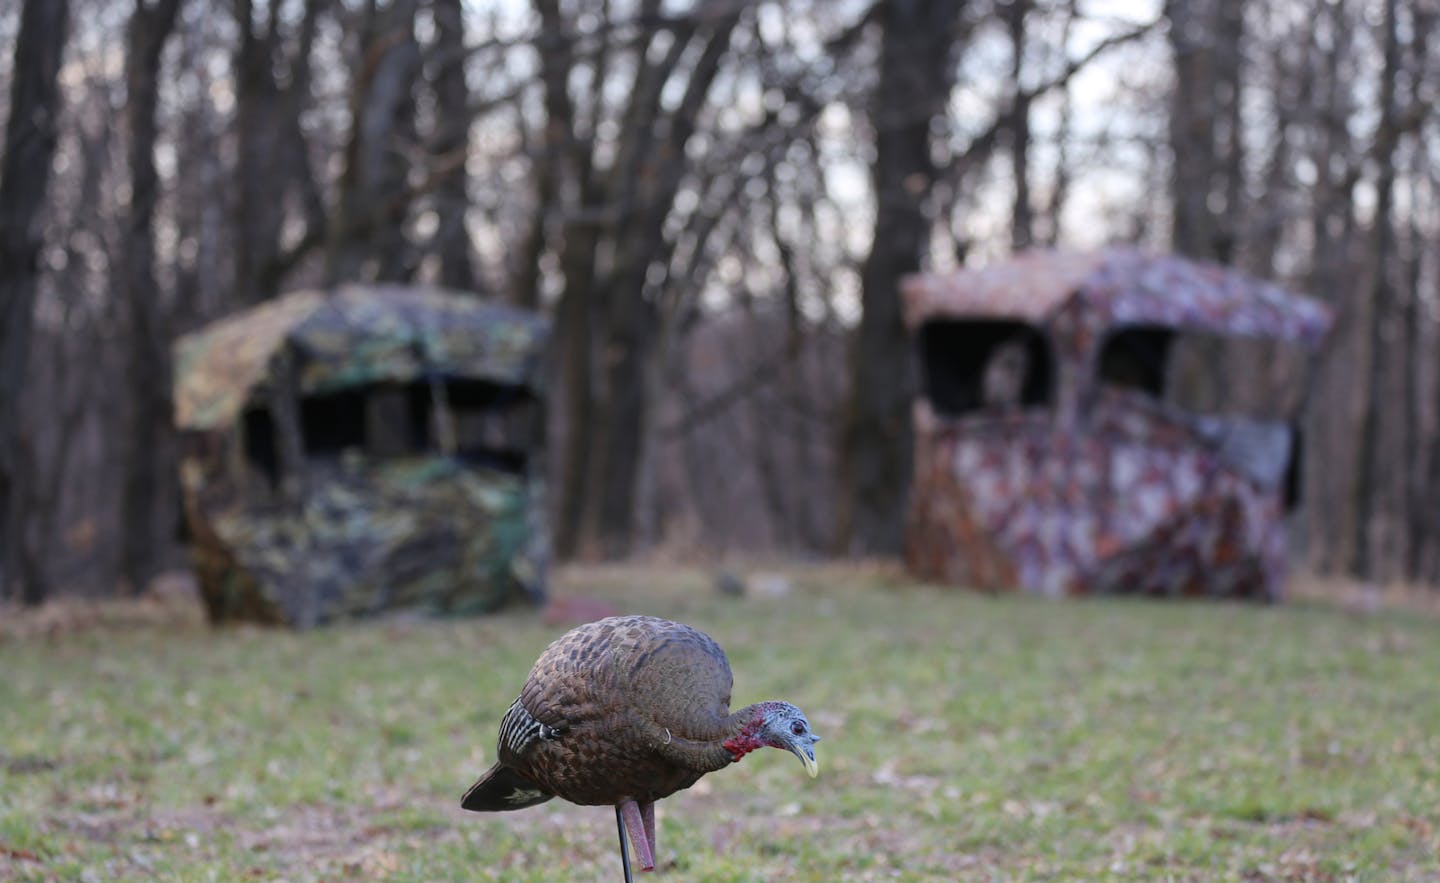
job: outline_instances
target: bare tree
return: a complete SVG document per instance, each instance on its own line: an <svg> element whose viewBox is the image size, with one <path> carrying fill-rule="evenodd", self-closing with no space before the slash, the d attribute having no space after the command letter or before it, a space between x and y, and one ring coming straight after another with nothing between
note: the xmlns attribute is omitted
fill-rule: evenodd
<svg viewBox="0 0 1440 883"><path fill-rule="evenodd" d="M1001 14L1008 32L1012 55L1011 77L1013 93L1011 99L1008 139L1014 185L1014 195L1011 217L1011 248L1018 251L1030 246L1034 238L1029 167L1030 129L1030 96L1022 86L1022 76L1025 71L1025 54L1027 46L1027 34L1026 21L1032 5L1031 0L1009 0L1001 6Z"/></svg>
<svg viewBox="0 0 1440 883"><path fill-rule="evenodd" d="M126 59L127 119L129 134L130 201L122 255L124 269L119 285L119 298L125 305L129 327L126 380L132 409L125 437L127 448L121 507L122 528L120 573L134 592L143 590L157 570L162 528L160 502L176 498L165 459L173 455L167 430L170 424L169 339L155 270L154 217L160 184L155 162L159 81L162 54L180 8L180 0L136 0L129 24Z"/></svg>
<svg viewBox="0 0 1440 883"><path fill-rule="evenodd" d="M1410 572L1415 580L1440 585L1440 507L1431 505L1440 491L1440 410L1432 405L1440 388L1440 359L1434 358L1440 324L1423 292L1440 278L1440 250L1435 229L1427 229L1418 214L1412 214L1408 228L1412 257L1406 275L1405 317L1407 369L1404 373L1407 425L1411 428L1409 457L1414 466L1414 480L1410 482ZM1436 28L1440 21L1440 10L1420 4L1411 4L1414 37L1410 62L1412 71L1430 73L1429 79L1419 74L1412 79L1412 102L1417 91L1440 83L1433 54ZM1429 138L1420 137L1411 161L1412 199L1427 199L1432 206L1440 202L1440 169L1428 159L1427 148L1432 150L1435 132L1431 125ZM1432 403L1430 409L1420 406L1426 400ZM1431 353L1428 366L1422 354Z"/></svg>
<svg viewBox="0 0 1440 883"><path fill-rule="evenodd" d="M234 54L236 159L233 178L236 204L233 305L249 305L275 296L286 272L323 238L328 224L310 164L300 117L309 97L312 51L319 20L330 0L306 0L294 40L288 40L282 12L287 3L266 3L264 21L256 19L254 0L236 0L234 7L240 38ZM305 233L289 251L282 250L287 195L298 191L305 210ZM276 74L285 69L288 83L282 84Z"/></svg>
<svg viewBox="0 0 1440 883"><path fill-rule="evenodd" d="M1404 434L1412 428L1405 419L1409 412L1406 384L1398 380L1398 374L1415 372L1408 359L1398 365L1392 354L1408 339L1399 324L1407 297L1401 295L1404 273L1396 236L1395 193L1397 186L1397 147L1414 122L1403 118L1396 91L1405 69L1401 41L1400 0L1385 0L1381 36L1383 65L1379 85L1380 116L1370 150L1375 169L1375 209L1371 228L1369 298L1365 327L1366 368L1362 381L1363 407L1356 460L1359 476L1355 489L1356 514L1352 571L1364 579L1407 577L1402 567L1380 565L1383 559L1399 564L1409 557L1403 547L1405 526L1410 522L1409 461Z"/></svg>
<svg viewBox="0 0 1440 883"><path fill-rule="evenodd" d="M875 157L871 170L876 211L873 241L862 271L863 313L851 355L851 390L841 447L843 495L838 537L839 547L867 554L892 554L900 550L911 467L910 401L916 390L909 353L909 341L902 322L898 287L901 277L919 269L929 241L929 224L921 199L937 176L931 141L932 122L943 114L955 76L954 51L963 3L952 0L897 0L876 6L876 18L882 30L878 81L869 114L875 131Z"/></svg>
<svg viewBox="0 0 1440 883"><path fill-rule="evenodd" d="M1167 5L1170 42L1174 54L1175 84L1171 98L1170 143L1173 159L1171 182L1173 217L1172 246L1183 255L1229 261L1238 235L1231 227L1239 212L1225 202L1239 191L1234 172L1241 167L1239 132L1234 122L1238 117L1243 3L1226 0L1175 0Z"/></svg>
<svg viewBox="0 0 1440 883"><path fill-rule="evenodd" d="M541 183L557 194L567 192L558 258L564 286L557 312L557 346L562 406L557 548L563 556L586 550L612 556L626 553L633 537L636 491L646 441L647 377L657 325L655 282L666 247L666 224L689 163L685 149L721 68L744 4L721 4L673 17L664 15L659 0L644 0L627 20L607 2L592 8L600 28L586 40L597 44L590 57L576 51L581 41L557 0L535 0L541 24L541 74L544 85L546 167ZM579 70L592 86L581 105L572 98L569 84Z"/></svg>
<svg viewBox="0 0 1440 883"><path fill-rule="evenodd" d="M598 422L601 432L595 457L589 523L605 554L613 556L628 552L633 535L636 491L644 451L650 350L657 328L649 270L664 251L664 226L687 166L685 150L728 48L740 12L703 16L680 32L659 64L643 60L649 51L636 57L642 66L626 114L625 130L635 134L622 148L608 187L608 198L628 220L615 231L616 262L606 280L609 288L604 390ZM668 112L662 99L664 86L687 53L695 59L684 75L684 88L678 103Z"/></svg>
<svg viewBox="0 0 1440 883"><path fill-rule="evenodd" d="M465 28L461 0L432 0L431 9L435 27L435 38L429 50L429 79L434 98L433 131L429 140L432 174L435 178L433 205L436 221L430 249L440 263L439 281L444 285L463 290L475 290L478 283L466 219L470 204L466 166L470 153L470 91L466 78Z"/></svg>
<svg viewBox="0 0 1440 883"><path fill-rule="evenodd" d="M1242 236L1243 150L1240 135L1240 88L1244 73L1242 41L1245 3L1241 0L1172 0L1166 7L1174 69L1174 86L1170 97L1169 138L1172 159L1170 180L1172 216L1171 246L1178 254L1229 263ZM1191 340L1185 358L1177 360L1175 382L1185 400L1217 411L1226 394L1228 361L1223 341Z"/></svg>
<svg viewBox="0 0 1440 883"><path fill-rule="evenodd" d="M0 579L9 593L18 580L23 601L32 605L43 600L43 587L36 578L36 567L22 561L26 525L23 507L28 495L24 432L19 414L31 338L39 266L41 212L46 194L56 140L60 101L57 79L69 24L69 0L26 0L22 6L3 156L0 160Z"/></svg>
<svg viewBox="0 0 1440 883"><path fill-rule="evenodd" d="M408 180L410 165L408 157L417 147L414 86L420 72L421 52L413 31L419 0L369 0L361 13L358 50L355 55L351 81L350 133L345 151L345 168L340 177L336 211L332 214L327 243L327 280L332 282L362 279L400 281L413 277L419 259L405 232L413 193Z"/></svg>

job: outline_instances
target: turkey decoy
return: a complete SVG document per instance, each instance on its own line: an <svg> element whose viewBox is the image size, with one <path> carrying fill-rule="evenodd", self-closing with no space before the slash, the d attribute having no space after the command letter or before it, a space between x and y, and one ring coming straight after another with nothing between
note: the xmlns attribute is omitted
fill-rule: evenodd
<svg viewBox="0 0 1440 883"><path fill-rule="evenodd" d="M626 834L642 869L653 870L655 851L654 802L692 785L704 774L723 768L765 745L790 751L799 757L812 778L818 771L813 745L818 741L801 709L783 701L762 702L730 713L732 675L725 653L710 636L683 624L647 616L610 617L577 627L557 639L540 655L518 697L501 720L496 763L463 795L462 808L476 812L524 809L558 797L580 805L610 805L616 808L622 863L627 881L631 879Z"/></svg>

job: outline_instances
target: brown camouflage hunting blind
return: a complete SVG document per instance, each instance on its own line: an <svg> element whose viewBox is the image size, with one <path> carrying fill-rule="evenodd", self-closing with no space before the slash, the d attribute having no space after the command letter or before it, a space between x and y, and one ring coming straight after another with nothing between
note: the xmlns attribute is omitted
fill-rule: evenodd
<svg viewBox="0 0 1440 883"><path fill-rule="evenodd" d="M1239 341L1263 341L1297 355L1301 375L1328 331L1332 318L1324 305L1220 266L1112 248L1092 255L1035 251L984 269L909 277L903 286L907 322L916 338L924 392L914 407L915 469L907 535L907 565L926 578L994 590L1016 589L1053 596L1105 593L1281 597L1286 563L1284 514L1295 486L1298 438L1293 419L1300 395L1291 395L1285 414L1234 412L1235 389L1200 413L1174 394L1183 355L1191 372L1205 373Z"/></svg>
<svg viewBox="0 0 1440 883"><path fill-rule="evenodd" d="M176 348L175 410L183 443L181 479L194 564L212 621L248 620L304 627L394 609L455 613L489 611L517 599L543 600L548 552L542 475L542 355L548 326L534 314L484 303L461 293L402 286L353 287L295 293L225 318L181 339Z"/></svg>

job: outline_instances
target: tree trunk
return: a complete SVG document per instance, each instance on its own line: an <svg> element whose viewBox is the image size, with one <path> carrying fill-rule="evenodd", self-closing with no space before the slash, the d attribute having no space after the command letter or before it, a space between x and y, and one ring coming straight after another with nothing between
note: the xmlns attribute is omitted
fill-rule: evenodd
<svg viewBox="0 0 1440 883"><path fill-rule="evenodd" d="M405 281L414 276L414 253L404 233L410 198L404 147L415 142L413 86L420 71L420 51L413 32L418 0L396 0L381 9L371 0L361 30L361 49L352 76L351 131L346 150L346 166L340 180L339 210L333 218L328 243L326 278L329 283L358 280Z"/></svg>
<svg viewBox="0 0 1440 883"><path fill-rule="evenodd" d="M1440 561L1440 506L1433 505L1440 488L1436 470L1440 463L1433 459L1440 450L1440 413L1424 405L1427 392L1433 400L1435 386L1421 380L1440 366L1440 359L1435 358L1435 341L1440 322L1425 306L1423 283L1427 261L1440 252L1426 242L1434 227L1427 227L1420 213L1412 211L1409 219L1410 259L1403 285L1405 294L1402 324L1406 335L1404 370L1404 422L1407 429L1407 456L1412 478L1407 483L1409 554L1407 572L1411 581L1440 583L1435 564ZM1408 63L1414 71L1434 70L1435 60L1431 55L1440 8L1411 5L1412 39ZM1427 191L1432 205L1440 194L1440 172L1421 149L1411 153L1411 205L1421 204Z"/></svg>
<svg viewBox="0 0 1440 883"><path fill-rule="evenodd" d="M1239 196L1243 188L1240 134L1233 129L1238 121L1244 11L1242 0L1171 0L1166 6L1175 77L1169 125L1171 151L1172 247L1178 253L1197 259L1230 262L1238 236ZM1205 411L1223 410L1228 360L1223 340L1198 338L1187 341L1186 358L1176 360L1173 381L1182 399Z"/></svg>
<svg viewBox="0 0 1440 883"><path fill-rule="evenodd" d="M8 121L0 167L0 586L6 594L13 594L24 552L26 519L22 507L28 494L21 407L39 274L40 224L56 141L61 102L57 81L69 23L69 0L24 0L15 48ZM27 579L19 594L27 605L44 601L45 587Z"/></svg>
<svg viewBox="0 0 1440 883"><path fill-rule="evenodd" d="M557 383L552 402L556 419L549 424L560 429L548 437L558 442L554 465L559 475L555 506L555 552L562 559L574 558L580 550L582 517L591 446L590 432L594 405L591 364L592 336L591 285L594 275L595 225L567 218L560 257L564 287L557 307L552 355ZM541 148L544 173L537 181L537 205L526 249L534 261L520 269L522 299L539 303L539 258L542 251L547 201L561 194L560 180L572 182L583 204L589 201L576 151L575 114L568 86L573 59L573 47L558 0L533 0L542 23L538 43L545 112Z"/></svg>
<svg viewBox="0 0 1440 883"><path fill-rule="evenodd" d="M1170 141L1173 163L1171 179L1172 228L1171 243L1176 252L1192 257L1213 259L1215 236L1209 200L1217 163L1214 126L1218 111L1215 94L1215 44L1217 37L1211 4L1216 0L1170 0L1166 13L1170 21L1169 36L1174 59L1175 83L1171 102Z"/></svg>
<svg viewBox="0 0 1440 883"><path fill-rule="evenodd" d="M132 409L125 439L126 463L121 499L120 574L133 593L142 592L158 569L162 504L176 497L162 459L168 456L170 441L169 353L154 265L153 219L160 189L154 154L158 134L157 115L159 76L163 49L175 23L181 0L160 0L152 5L144 0L136 0L129 26L126 62L127 106L131 192L120 283L122 302L129 321L126 379Z"/></svg>
<svg viewBox="0 0 1440 883"><path fill-rule="evenodd" d="M1071 90L1067 84L1060 87L1060 105L1056 130L1054 135L1055 149L1053 180L1051 191L1044 210L1044 233L1039 241L1046 247L1055 248L1061 238L1064 212L1069 194L1072 174L1070 148L1073 132L1073 110L1074 102ZM1079 17L1079 0L1067 0L1064 22L1058 44L1061 54L1068 54L1075 23Z"/></svg>
<svg viewBox="0 0 1440 883"><path fill-rule="evenodd" d="M1030 126L1030 97L1022 85L1026 36L1026 19L1032 0L1011 0L1002 10L1009 35L1013 55L1011 74L1013 93L1009 124L1011 161L1014 192L1012 216L1011 247L1013 251L1021 251L1032 246L1034 222L1031 202L1029 168Z"/></svg>
<svg viewBox="0 0 1440 883"><path fill-rule="evenodd" d="M1215 111L1218 116L1215 138L1216 172L1220 179L1212 183L1212 190L1222 197L1221 208L1211 211L1214 218L1210 248L1214 259L1227 264L1234 263L1243 237L1245 181L1244 176L1245 159L1241 95L1245 66L1245 0L1220 0L1215 15L1215 32L1217 36L1214 70Z"/></svg>
<svg viewBox="0 0 1440 883"><path fill-rule="evenodd" d="M1359 448L1357 454L1358 479L1355 489L1356 518L1351 569L1360 579L1373 580L1394 575L1378 567L1379 551L1384 548L1392 513L1384 512L1381 498L1387 484L1385 466L1382 462L1382 422L1387 402L1385 394L1386 355L1395 297L1391 276L1394 251L1393 193L1396 179L1394 158L1396 113L1395 84L1399 69L1400 52L1396 16L1398 0L1386 0L1384 18L1384 65L1381 78L1380 117L1373 154L1378 170L1373 235L1371 294L1366 327L1366 369L1362 378L1364 394Z"/></svg>
<svg viewBox="0 0 1440 883"><path fill-rule="evenodd" d="M276 157L280 152L281 137L275 116L281 98L274 72L275 45L278 37L273 28L278 19L271 17L271 27L257 33L253 19L252 0L237 0L235 16L241 37L234 62L236 98L235 132L237 137L235 179L237 210L234 251L234 302L237 307L248 306L274 296L274 289L265 283L266 269L276 261L279 253L278 233L283 221L283 201L272 187L258 186L261 181L274 182Z"/></svg>
<svg viewBox="0 0 1440 883"><path fill-rule="evenodd" d="M471 116L469 109L469 90L465 76L464 20L461 0L433 0L432 9L436 27L433 68L431 82L435 100L435 131L431 140L433 172L440 179L435 188L434 207L439 220L430 248L440 261L439 281L443 286L468 291L477 291L478 287L466 217L470 205L466 174Z"/></svg>
<svg viewBox="0 0 1440 883"><path fill-rule="evenodd" d="M872 98L871 116L876 133L876 151L871 170L876 207L873 241L862 271L862 318L851 351L851 389L841 441L843 494L836 542L841 549L867 554L894 554L901 551L912 459L911 400L916 391L908 336L902 322L899 283L903 276L919 269L929 240L929 223L921 204L937 172L931 154L930 125L943 112L955 75L951 56L956 26L965 4L956 0L893 0L879 4L877 17L883 29L878 87Z"/></svg>
<svg viewBox="0 0 1440 883"><path fill-rule="evenodd" d="M1240 134L1240 90L1243 76L1244 4L1241 0L1172 0L1166 5L1175 76L1170 118L1170 142L1173 159L1171 183L1173 213L1172 244L1176 251L1187 256L1224 262L1232 262L1239 235L1243 186L1243 146Z"/></svg>
<svg viewBox="0 0 1440 883"><path fill-rule="evenodd" d="M582 537L581 532L593 440L591 436L595 405L592 378L593 314L588 279L593 253L593 231L580 230L577 224L567 233L564 264L565 287L560 300L556 322L556 360L559 366L559 406L562 412L563 443L559 458L560 479L555 542L557 556L564 559L572 558L581 552Z"/></svg>

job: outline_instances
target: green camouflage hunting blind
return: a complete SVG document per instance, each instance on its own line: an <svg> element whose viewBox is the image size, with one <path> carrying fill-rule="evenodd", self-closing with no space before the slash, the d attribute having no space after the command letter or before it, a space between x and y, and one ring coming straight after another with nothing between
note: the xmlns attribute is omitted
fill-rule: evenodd
<svg viewBox="0 0 1440 883"><path fill-rule="evenodd" d="M516 600L542 601L548 555L543 482L542 356L548 327L540 317L453 292L402 286L353 287L295 293L223 319L181 339L176 348L175 417L183 439L181 474L185 512L201 592L212 622L247 620L301 627L396 609L446 613L483 612Z"/></svg>

